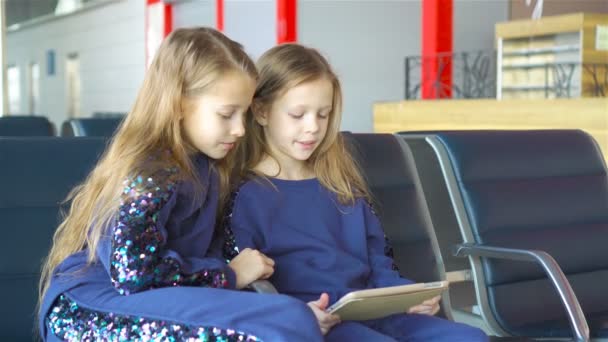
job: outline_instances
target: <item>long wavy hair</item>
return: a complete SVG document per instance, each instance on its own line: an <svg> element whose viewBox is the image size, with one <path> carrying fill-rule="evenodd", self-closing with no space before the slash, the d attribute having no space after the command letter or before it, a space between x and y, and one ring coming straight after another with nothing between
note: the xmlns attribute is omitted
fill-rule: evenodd
<svg viewBox="0 0 608 342"><path fill-rule="evenodd" d="M66 200L72 202L66 216L54 235L52 247L43 267L39 290L39 304L47 290L52 275L57 266L70 255L88 248L88 261L93 263L98 244L104 229L115 219L124 179L132 175L142 173L151 174L162 168L175 167L179 170L178 178L191 181L198 186L198 194L202 189L190 156L197 151L185 138L181 125L184 109L190 108L193 101L202 94L217 80L228 72L237 71L246 73L255 80L257 76L255 65L240 45L213 29L201 27L176 30L163 41L145 77L134 104L98 163L83 183L73 189ZM229 155L223 159L212 163L220 178L220 196L225 197L228 190L228 173L234 156ZM159 156L150 170L150 156Z"/></svg>
<svg viewBox="0 0 608 342"><path fill-rule="evenodd" d="M323 140L307 161L322 185L336 194L340 202L344 204L352 204L357 198L362 197L371 202L370 192L357 164L346 147L342 137L339 133L342 113L342 97L341 86L338 78L327 61L317 50L297 44L282 44L269 50L261 56L257 64L259 74L258 82L251 107L247 114L245 126L246 132L244 142L239 147L240 168L239 173L241 178L247 178L252 172L260 176L264 176L255 171L255 167L267 156L272 157L271 151L266 140L263 128L256 120L256 115L269 111L273 103L290 89L300 84L324 78L329 80L333 87L332 109L329 115L327 132Z"/></svg>

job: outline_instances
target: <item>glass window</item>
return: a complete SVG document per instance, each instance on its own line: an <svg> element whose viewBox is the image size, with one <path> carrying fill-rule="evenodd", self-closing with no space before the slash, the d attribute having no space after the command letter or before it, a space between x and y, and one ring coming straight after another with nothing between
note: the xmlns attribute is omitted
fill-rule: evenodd
<svg viewBox="0 0 608 342"><path fill-rule="evenodd" d="M19 67L14 65L7 68L8 97L9 114L21 114L21 108L20 104L21 100L20 77Z"/></svg>
<svg viewBox="0 0 608 342"><path fill-rule="evenodd" d="M42 114L38 111L40 111L39 98L40 100L40 68L38 63L30 63L30 71L29 73L30 79L29 83L30 87L29 95L30 93L29 104L29 114Z"/></svg>

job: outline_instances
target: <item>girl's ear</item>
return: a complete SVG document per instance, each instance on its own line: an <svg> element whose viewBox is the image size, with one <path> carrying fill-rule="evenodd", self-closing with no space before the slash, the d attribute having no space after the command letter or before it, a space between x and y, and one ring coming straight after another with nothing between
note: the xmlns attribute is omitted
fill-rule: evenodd
<svg viewBox="0 0 608 342"><path fill-rule="evenodd" d="M267 124L267 112L263 106L261 104L257 103L252 103L251 108L252 112L257 123L261 125L262 126L266 126Z"/></svg>

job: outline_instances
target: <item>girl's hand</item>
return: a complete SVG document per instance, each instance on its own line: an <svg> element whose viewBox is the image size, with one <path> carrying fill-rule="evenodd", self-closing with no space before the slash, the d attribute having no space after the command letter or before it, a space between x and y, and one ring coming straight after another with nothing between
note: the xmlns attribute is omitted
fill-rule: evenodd
<svg viewBox="0 0 608 342"><path fill-rule="evenodd" d="M340 323L340 319L338 315L331 314L325 311L328 305L329 301L329 297L327 293L323 293L318 300L307 303L315 315L319 324L322 334L326 335L333 326Z"/></svg>
<svg viewBox="0 0 608 342"><path fill-rule="evenodd" d="M247 286L254 281L260 279L267 279L273 274L275 262L257 250L253 250L249 248L245 248L227 265L236 273L236 288L241 289Z"/></svg>
<svg viewBox="0 0 608 342"><path fill-rule="evenodd" d="M423 303L416 306L412 307L408 310L408 313L413 314L422 314L432 316L438 312L440 308L439 302L441 298L439 295L430 299L423 302Z"/></svg>

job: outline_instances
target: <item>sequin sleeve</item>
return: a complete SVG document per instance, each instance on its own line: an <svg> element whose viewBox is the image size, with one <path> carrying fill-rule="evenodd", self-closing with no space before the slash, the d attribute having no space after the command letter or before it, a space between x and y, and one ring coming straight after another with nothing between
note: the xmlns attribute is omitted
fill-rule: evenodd
<svg viewBox="0 0 608 342"><path fill-rule="evenodd" d="M362 200L360 205L364 205L365 217L365 224L367 232L367 243L368 255L371 271L370 279L374 287L383 287L410 284L414 282L410 280L400 277L398 269L393 260L393 250L386 237L376 213L372 206Z"/></svg>
<svg viewBox="0 0 608 342"><path fill-rule="evenodd" d="M170 215L171 206L174 205L177 182L171 179L176 170L169 170L164 173L149 177L138 176L125 180L118 216L112 229L112 237L110 266L110 274L114 287L122 294L126 295L151 288L155 288L181 285L188 286L221 287L229 287L228 276L225 268L209 269L198 270L189 274L185 274L176 251L168 251L165 247L167 236L159 217Z"/></svg>

